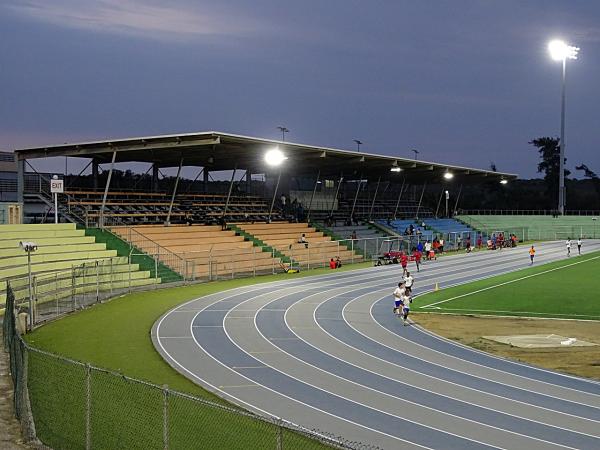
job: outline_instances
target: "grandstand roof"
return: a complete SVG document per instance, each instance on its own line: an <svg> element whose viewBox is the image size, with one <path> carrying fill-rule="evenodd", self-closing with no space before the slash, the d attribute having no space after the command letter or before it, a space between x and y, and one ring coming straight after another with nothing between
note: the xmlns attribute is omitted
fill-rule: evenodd
<svg viewBox="0 0 600 450"><path fill-rule="evenodd" d="M315 175L319 169L322 176L340 176L340 171L348 179L381 177L382 181L403 178L434 182L440 179L446 171L452 172L459 181L475 182L487 180L516 178L516 174L504 173L392 156L338 149L238 135L213 131L109 140L20 149L14 150L20 160L61 156L95 158L101 163L111 162L112 153L116 151L116 162L140 162L155 163L161 167L176 167L182 157L184 166L201 166L213 170L249 169L256 173L269 171L262 160L267 149L277 146L288 156L284 166L293 167L294 175ZM392 167L401 167L400 173L390 171Z"/></svg>

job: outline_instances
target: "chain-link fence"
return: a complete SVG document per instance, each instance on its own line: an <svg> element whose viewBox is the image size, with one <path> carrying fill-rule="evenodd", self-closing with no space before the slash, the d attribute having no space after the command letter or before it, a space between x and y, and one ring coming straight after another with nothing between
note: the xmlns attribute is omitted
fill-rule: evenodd
<svg viewBox="0 0 600 450"><path fill-rule="evenodd" d="M18 320L26 321L21 315L18 319L14 291L8 283L6 312L3 326L5 350L10 353L11 373L15 389L15 414L20 421L28 441L38 440L54 449L118 449L183 449L196 448L219 449L316 449L334 448L373 450L377 447L348 441L316 430L308 430L281 419L260 416L237 408L224 406L161 386L135 379L34 348L23 341L20 334L24 327Z"/></svg>

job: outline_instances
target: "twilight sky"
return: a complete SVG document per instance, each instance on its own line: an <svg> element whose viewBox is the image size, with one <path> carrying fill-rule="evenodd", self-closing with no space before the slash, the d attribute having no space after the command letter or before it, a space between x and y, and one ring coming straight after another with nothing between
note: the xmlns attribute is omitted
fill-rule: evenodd
<svg viewBox="0 0 600 450"><path fill-rule="evenodd" d="M290 141L354 150L353 139L362 139L364 151L409 157L413 148L419 149L421 159L487 168L493 160L500 170L519 173L523 178L535 176L537 154L527 141L539 136L560 134L560 64L550 60L545 46L550 38L560 37L581 48L579 60L567 64L567 155L569 168L582 161L600 173L600 1L592 0L435 0L419 1L397 0L212 0L0 0L0 149L112 138L213 130L277 139L277 125L288 126ZM37 168L53 171L59 162L49 161Z"/></svg>

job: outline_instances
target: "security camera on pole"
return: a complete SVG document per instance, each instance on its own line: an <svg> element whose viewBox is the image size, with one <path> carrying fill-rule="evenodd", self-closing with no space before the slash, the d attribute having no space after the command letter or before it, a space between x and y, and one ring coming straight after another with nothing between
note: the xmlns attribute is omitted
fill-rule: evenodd
<svg viewBox="0 0 600 450"><path fill-rule="evenodd" d="M28 292L29 302L28 300L29 308L29 329L33 330L34 325L35 321L34 314L33 295L32 282L31 254L31 253L36 251L38 246L33 242L20 241L19 246L27 253L28 261Z"/></svg>
<svg viewBox="0 0 600 450"><path fill-rule="evenodd" d="M64 180L58 179L58 175L53 175L52 179L50 182L50 190L54 197L54 208L55 224L59 223L58 222L58 204L57 197L58 193L64 193Z"/></svg>

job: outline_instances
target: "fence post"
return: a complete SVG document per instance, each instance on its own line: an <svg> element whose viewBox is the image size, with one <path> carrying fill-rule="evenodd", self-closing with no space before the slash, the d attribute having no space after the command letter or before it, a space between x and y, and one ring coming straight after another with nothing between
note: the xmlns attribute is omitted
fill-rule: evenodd
<svg viewBox="0 0 600 450"><path fill-rule="evenodd" d="M169 394L168 385L164 384L163 387L163 449L168 450L169 445L168 410L168 396Z"/></svg>
<svg viewBox="0 0 600 450"><path fill-rule="evenodd" d="M234 279L235 275L234 263L233 252L231 252L230 255L231 273L231 278Z"/></svg>
<svg viewBox="0 0 600 450"><path fill-rule="evenodd" d="M274 264L275 258L275 251L273 247L272 249L272 274L275 274L275 262ZM283 264L283 261L282 262Z"/></svg>
<svg viewBox="0 0 600 450"><path fill-rule="evenodd" d="M256 277L256 247L254 246L252 247L253 251L253 276Z"/></svg>
<svg viewBox="0 0 600 450"><path fill-rule="evenodd" d="M276 450L283 450L283 431L282 420L278 418L277 423L276 446Z"/></svg>
<svg viewBox="0 0 600 450"><path fill-rule="evenodd" d="M307 270L310 270L310 250L311 246L309 245L307 248Z"/></svg>
<svg viewBox="0 0 600 450"><path fill-rule="evenodd" d="M112 298L113 292L113 258L110 258L109 276L110 290L110 294Z"/></svg>
<svg viewBox="0 0 600 450"><path fill-rule="evenodd" d="M131 253L130 251L128 258L128 292L131 293L131 275L132 267L131 269L132 257Z"/></svg>
<svg viewBox="0 0 600 450"><path fill-rule="evenodd" d="M351 262L353 265L354 261L354 239L352 239L351 242Z"/></svg>
<svg viewBox="0 0 600 450"><path fill-rule="evenodd" d="M86 450L91 450L91 367L88 362L85 366L86 398L85 424L85 442Z"/></svg>
<svg viewBox="0 0 600 450"><path fill-rule="evenodd" d="M157 254L155 260L155 268L154 266L155 272L155 278L158 278L158 267L159 265L160 251L157 243ZM154 283L154 288L157 289L158 287L158 283Z"/></svg>
<svg viewBox="0 0 600 450"><path fill-rule="evenodd" d="M71 278L72 284L71 289L72 309L73 310L75 310L76 298L76 289L75 272L75 268L76 267L72 266L71 271Z"/></svg>

